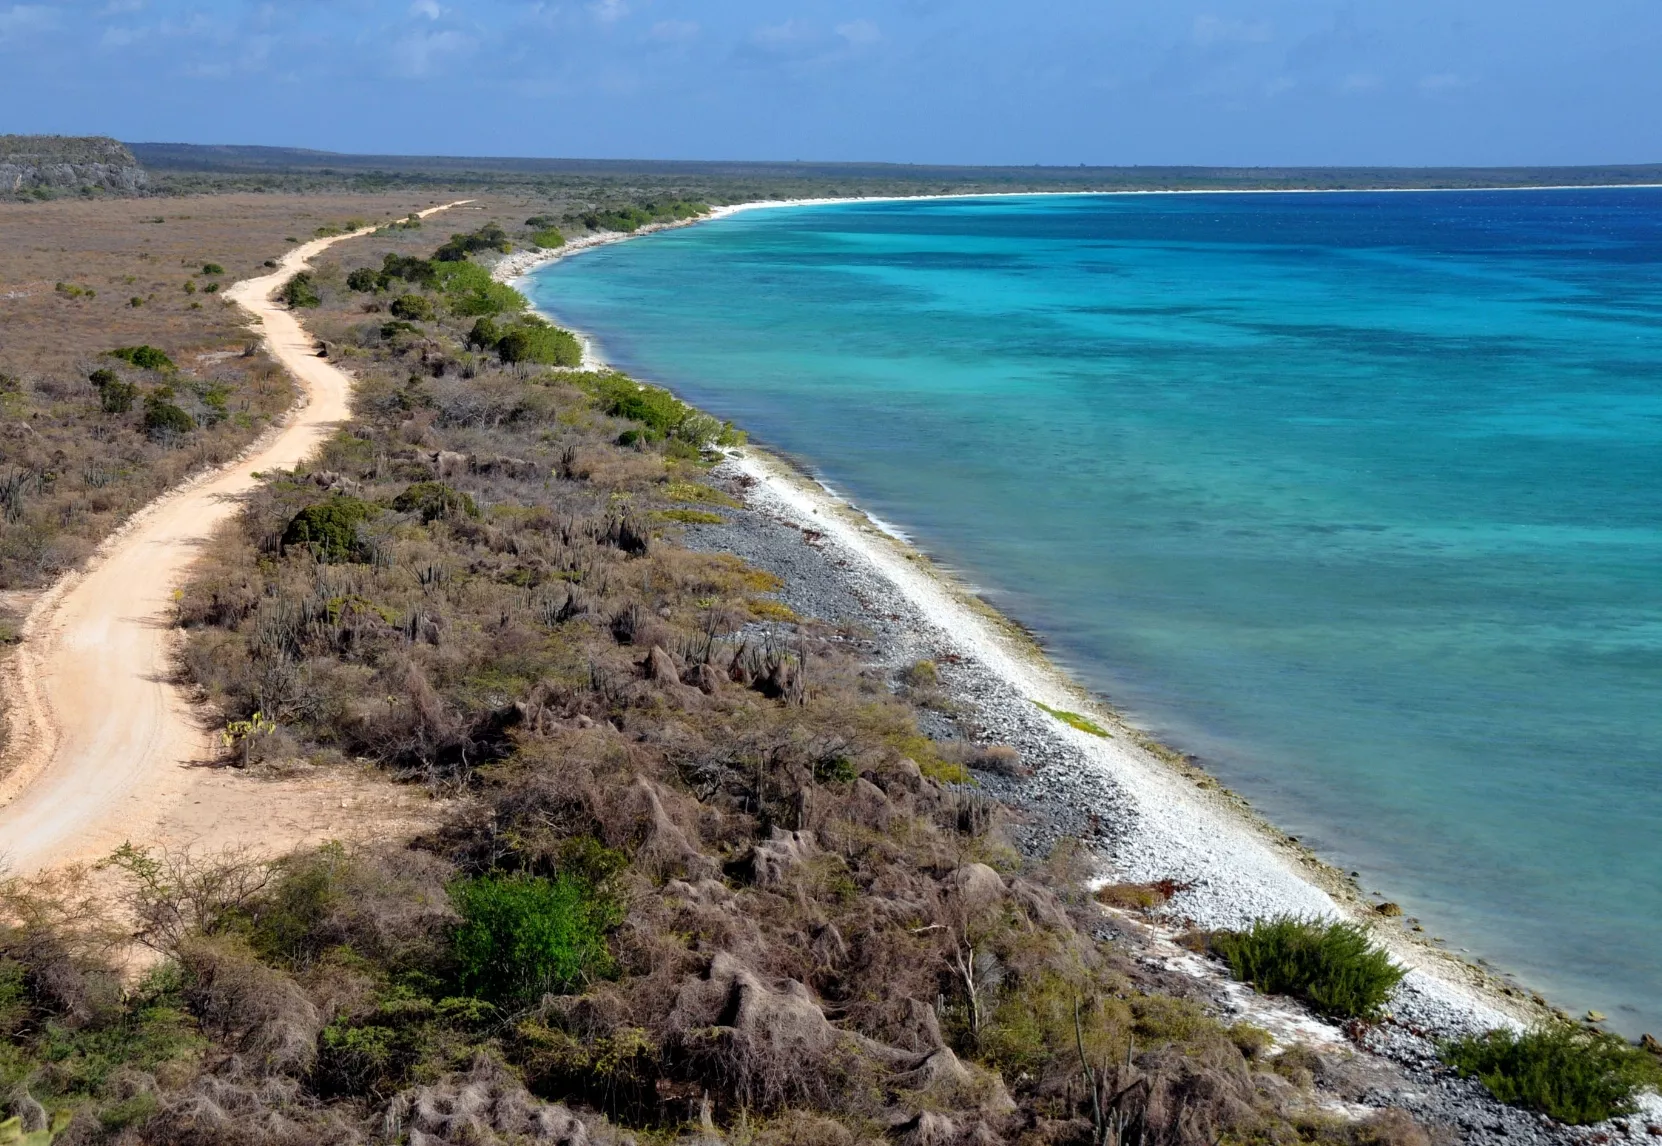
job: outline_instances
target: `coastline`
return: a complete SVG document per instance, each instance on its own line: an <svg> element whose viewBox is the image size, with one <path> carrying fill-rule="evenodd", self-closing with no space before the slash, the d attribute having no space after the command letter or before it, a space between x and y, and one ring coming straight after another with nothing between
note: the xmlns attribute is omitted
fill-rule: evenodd
<svg viewBox="0 0 1662 1146"><path fill-rule="evenodd" d="M1031 636L910 545L900 529L876 521L817 480L764 449L749 446L730 452L715 473L732 481L748 507L835 555L840 575L861 599L885 602L878 611L906 618L899 642L940 663L947 692L975 714L982 740L1016 745L1035 770L1025 779L977 776L993 794L1034 817L1039 837L1078 836L1106 862L1101 882L1170 880L1182 886L1147 937L1151 952L1178 973L1203 981L1218 979L1217 967L1184 951L1174 940L1186 928L1238 927L1257 917L1290 914L1360 922L1410 973L1389 1007L1392 1017L1359 1039L1231 983L1212 983L1220 1004L1267 1027L1318 1042L1351 1043L1423 1073L1435 1062L1436 1040L1496 1026L1525 1027L1555 1013L1547 1001L1383 918L1350 879L1289 838L1214 779L1095 700L1042 652ZM497 277L514 282L539 266L592 247L752 209L862 201L836 199L755 202L721 209L710 216L641 228L633 234L602 234L497 264ZM1039 705L1086 715L1111 734L1096 738L1045 712ZM590 338L581 331L585 369L605 368ZM1643 1117L1662 1116L1662 1099L1647 1097ZM941 195L879 199L994 197ZM1125 194L1184 194L1192 192L1121 192Z"/></svg>

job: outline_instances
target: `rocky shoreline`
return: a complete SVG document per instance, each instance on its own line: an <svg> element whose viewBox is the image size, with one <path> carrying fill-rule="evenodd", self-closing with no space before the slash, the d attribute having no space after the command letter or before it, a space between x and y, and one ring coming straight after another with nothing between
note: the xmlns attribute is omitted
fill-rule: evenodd
<svg viewBox="0 0 1662 1146"><path fill-rule="evenodd" d="M1176 937L1190 927L1238 926L1254 916L1287 909L1336 914L1336 905L1312 882L1305 903L1283 904L1285 888L1252 887L1252 873L1234 879L1214 855L1178 855L1149 830L1148 798L1100 766L1078 732L1046 714L957 626L948 626L884 569L872 550L893 550L916 568L928 563L807 478L752 448L731 456L711 476L746 507L726 514L725 524L686 526L683 543L696 550L730 552L782 578L781 600L799 615L856 631L872 660L896 671L923 659L936 665L942 701L927 713L926 730L934 739L1012 746L1021 756L1014 774L975 770L978 787L1015 810L1021 822L1017 844L1030 856L1044 856L1060 838L1079 838L1100 858L1103 881L1172 879L1183 887L1155 917L1106 909L1101 937L1123 944L1139 962L1232 1021L1247 1021L1270 1031L1283 1046L1301 1043L1332 1052L1344 1063L1314 1079L1323 1099L1337 1111L1396 1106L1468 1143L1654 1142L1662 1133L1662 1104L1653 1096L1639 1115L1593 1127L1569 1128L1493 1100L1476 1080L1460 1080L1437 1061L1437 1040L1527 1016L1486 996L1482 984L1455 984L1415 963L1382 1023L1346 1031L1322 1021L1289 1000L1266 998L1233 981L1221 966L1180 946ZM1168 763L1169 770L1187 785L1203 774ZM861 531L871 544L848 544L848 530ZM1115 723L1114 737L1139 735L1127 725Z"/></svg>

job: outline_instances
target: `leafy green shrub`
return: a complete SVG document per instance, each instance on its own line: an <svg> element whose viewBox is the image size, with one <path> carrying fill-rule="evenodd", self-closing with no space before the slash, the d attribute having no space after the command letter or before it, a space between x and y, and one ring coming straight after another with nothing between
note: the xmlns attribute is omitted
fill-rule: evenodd
<svg viewBox="0 0 1662 1146"><path fill-rule="evenodd" d="M166 353L157 348L147 345L119 348L106 352L107 356L123 360L136 367L153 370L174 370L175 365Z"/></svg>
<svg viewBox="0 0 1662 1146"><path fill-rule="evenodd" d="M390 253L384 256L382 270L378 276L379 289L387 289L393 279L429 286L436 284L436 274L432 262L412 256L403 256Z"/></svg>
<svg viewBox="0 0 1662 1146"><path fill-rule="evenodd" d="M88 378L89 383L97 389L101 390L108 385L119 380L115 372L106 368L98 368L89 373Z"/></svg>
<svg viewBox="0 0 1662 1146"><path fill-rule="evenodd" d="M434 308L431 300L425 296L417 294L404 294L392 301L389 310L394 316L409 321L430 321L434 316Z"/></svg>
<svg viewBox="0 0 1662 1146"><path fill-rule="evenodd" d="M446 296L448 306L455 315L466 317L522 312L527 306L527 300L516 290L494 280L486 269L470 262L449 262L435 265L435 281Z"/></svg>
<svg viewBox="0 0 1662 1146"><path fill-rule="evenodd" d="M212 262L203 263L202 269L202 273L207 276L212 276L223 275L225 271L222 265Z"/></svg>
<svg viewBox="0 0 1662 1146"><path fill-rule="evenodd" d="M569 332L532 317L503 332L496 344L497 353L503 362L575 367L582 363L582 348L576 337Z"/></svg>
<svg viewBox="0 0 1662 1146"><path fill-rule="evenodd" d="M448 241L437 250L433 257L436 262L459 262L467 259L470 254L481 251L492 250L505 253L511 250L511 245L504 230L496 223L489 223L469 234L453 234Z"/></svg>
<svg viewBox="0 0 1662 1146"><path fill-rule="evenodd" d="M1372 946L1365 931L1357 924L1288 917L1256 921L1248 931L1216 931L1210 938L1211 949L1225 959L1237 979L1250 983L1263 994L1291 994L1304 1000L1321 1013L1338 1018L1367 1018L1374 1015L1406 974L1383 951Z"/></svg>
<svg viewBox="0 0 1662 1146"><path fill-rule="evenodd" d="M279 293L279 299L292 308L315 307L321 305L321 298L317 291L315 282L310 272L303 271L297 273L288 280Z"/></svg>
<svg viewBox="0 0 1662 1146"><path fill-rule="evenodd" d="M539 248L551 250L561 247L565 244L565 238L559 230L553 227L547 227L533 233L530 240Z"/></svg>
<svg viewBox="0 0 1662 1146"><path fill-rule="evenodd" d="M188 413L157 392L146 397L144 424L146 430L152 434L187 433L196 428L196 423Z"/></svg>
<svg viewBox="0 0 1662 1146"><path fill-rule="evenodd" d="M477 320L465 339L467 346L483 351L495 350L502 336L502 330L490 317L482 317Z"/></svg>
<svg viewBox="0 0 1662 1146"><path fill-rule="evenodd" d="M349 273L346 280L349 288L355 292L372 293L378 290L380 286L381 274L372 268L365 267L356 269Z"/></svg>
<svg viewBox="0 0 1662 1146"><path fill-rule="evenodd" d="M488 876L457 881L450 888L451 898L462 919L453 936L458 975L464 990L493 1001L531 1001L546 993L565 994L598 977L612 974L614 966L604 935L622 919L616 901L587 880L569 874L549 878L517 875L504 877Z"/></svg>
<svg viewBox="0 0 1662 1146"><path fill-rule="evenodd" d="M632 233L644 225L677 221L692 218L709 213L710 208L704 203L677 200L663 203L653 202L587 212L580 217L583 224L591 230L618 231Z"/></svg>
<svg viewBox="0 0 1662 1146"><path fill-rule="evenodd" d="M1445 1043L1440 1050L1441 1056L1462 1078L1476 1076L1498 1101L1543 1113L1565 1124L1584 1125L1635 1112L1640 1089L1662 1082L1662 1065L1654 1056L1610 1033L1558 1022L1521 1034L1511 1030L1495 1030Z"/></svg>
<svg viewBox="0 0 1662 1146"><path fill-rule="evenodd" d="M361 557L363 548L357 537L357 525L373 516L374 507L359 499L347 496L338 496L302 509L289 522L281 538L281 547L300 546L309 549L318 559L331 562L356 560Z"/></svg>
<svg viewBox="0 0 1662 1146"><path fill-rule="evenodd" d="M479 517L479 511L472 497L439 481L426 481L410 485L393 500L392 508L400 512L419 512L425 524L438 519L458 516Z"/></svg>

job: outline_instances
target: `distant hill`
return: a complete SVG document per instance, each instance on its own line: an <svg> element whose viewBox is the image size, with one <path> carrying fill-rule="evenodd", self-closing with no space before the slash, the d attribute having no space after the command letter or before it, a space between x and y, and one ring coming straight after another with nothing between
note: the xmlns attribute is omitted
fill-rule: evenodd
<svg viewBox="0 0 1662 1146"><path fill-rule="evenodd" d="M1118 189L1362 189L1388 187L1459 188L1662 183L1662 164L1567 167L1287 167L1216 167L1182 166L1068 167L950 166L856 163L562 159L558 158L364 155L279 147L131 142L130 151L152 171L263 175L479 177L528 176L627 177L778 180L800 185L824 181L837 184L925 185L931 187Z"/></svg>
<svg viewBox="0 0 1662 1146"><path fill-rule="evenodd" d="M128 147L110 137L85 137L24 135L0 135L0 194L51 196L58 193L96 190L124 194L140 193L147 187L147 175Z"/></svg>

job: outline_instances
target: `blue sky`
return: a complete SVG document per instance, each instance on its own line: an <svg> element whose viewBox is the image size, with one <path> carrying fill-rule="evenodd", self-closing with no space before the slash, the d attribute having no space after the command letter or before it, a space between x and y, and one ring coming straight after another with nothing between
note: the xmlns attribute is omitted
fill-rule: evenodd
<svg viewBox="0 0 1662 1146"><path fill-rule="evenodd" d="M1518 164L1662 161L1662 4L1654 0L1380 0L1368 4L1281 0L573 0L559 3L438 0L289 0L286 4L176 0L0 0L0 130L115 134L119 139L292 145L364 152L679 158L870 160L959 163Z"/></svg>

